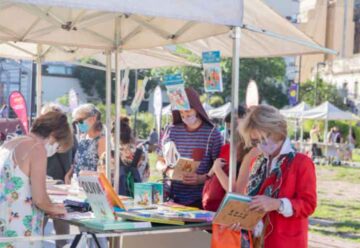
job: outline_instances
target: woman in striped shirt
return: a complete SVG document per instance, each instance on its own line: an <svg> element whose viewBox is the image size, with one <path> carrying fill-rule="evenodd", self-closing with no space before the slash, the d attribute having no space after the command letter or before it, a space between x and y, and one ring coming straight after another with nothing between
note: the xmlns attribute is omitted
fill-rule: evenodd
<svg viewBox="0 0 360 248"><path fill-rule="evenodd" d="M218 157L222 143L222 138L220 133L209 119L200 101L199 96L196 91L191 88L186 88L186 92L191 108L190 110L172 112L173 118L173 125L168 128L163 138L162 145L169 141L173 141L176 146L177 150L182 158L189 158L201 162L196 173L186 173L182 182L172 181L170 189L170 197L175 203L202 208L202 192L204 184L207 178L207 174L210 170L214 161ZM165 164L162 158L158 164L158 168L164 171L169 172L168 168Z"/></svg>

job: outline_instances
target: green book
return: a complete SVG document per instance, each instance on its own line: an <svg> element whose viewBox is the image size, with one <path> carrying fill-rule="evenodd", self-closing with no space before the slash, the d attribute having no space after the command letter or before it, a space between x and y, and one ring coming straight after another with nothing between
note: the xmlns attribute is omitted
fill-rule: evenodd
<svg viewBox="0 0 360 248"><path fill-rule="evenodd" d="M87 219L80 222L83 224L87 227L99 230L107 231L108 230L129 230L137 229L150 228L152 223L148 222L133 222L114 220L94 219Z"/></svg>

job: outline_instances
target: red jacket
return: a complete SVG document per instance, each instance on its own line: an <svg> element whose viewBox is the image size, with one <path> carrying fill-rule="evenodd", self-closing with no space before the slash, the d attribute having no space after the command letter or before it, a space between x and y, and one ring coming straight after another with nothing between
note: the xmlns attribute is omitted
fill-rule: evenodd
<svg viewBox="0 0 360 248"><path fill-rule="evenodd" d="M312 160L305 155L301 154L297 154L293 160L289 170L283 176L283 181L281 185L278 198L288 198L292 205L294 213L292 217L287 218L275 211L271 212L267 215L271 223L267 227L265 237L265 248L287 248L291 247L298 248L304 248L308 247L308 218L315 210L317 202L316 183L316 177L315 168ZM266 179L260 190L260 195L263 193L267 185L271 184L275 177L271 177ZM265 216L264 221L267 220Z"/></svg>

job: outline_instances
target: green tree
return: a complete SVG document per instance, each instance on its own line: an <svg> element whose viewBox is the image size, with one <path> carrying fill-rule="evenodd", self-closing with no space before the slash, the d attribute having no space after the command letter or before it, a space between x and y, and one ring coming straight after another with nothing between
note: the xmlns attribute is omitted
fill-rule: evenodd
<svg viewBox="0 0 360 248"><path fill-rule="evenodd" d="M315 85L316 85L315 81L308 80L300 85L300 99L305 102L312 106L314 106L322 103L326 101L328 101L332 103L338 107L342 109L348 109L336 86L330 84L321 79L319 79L317 83L317 90L315 90ZM315 104L315 92L317 92L317 104Z"/></svg>

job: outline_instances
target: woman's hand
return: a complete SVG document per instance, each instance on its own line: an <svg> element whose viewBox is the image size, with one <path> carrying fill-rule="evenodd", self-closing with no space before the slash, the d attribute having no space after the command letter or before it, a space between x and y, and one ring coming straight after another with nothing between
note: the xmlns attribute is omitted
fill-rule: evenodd
<svg viewBox="0 0 360 248"><path fill-rule="evenodd" d="M230 225L227 226L225 227L232 231L240 232L242 230L241 225L240 223L237 223Z"/></svg>
<svg viewBox="0 0 360 248"><path fill-rule="evenodd" d="M185 184L190 185L197 185L201 184L205 182L207 177L205 176L207 175L199 175L195 173L184 173L183 180L182 182Z"/></svg>
<svg viewBox="0 0 360 248"><path fill-rule="evenodd" d="M47 209L46 213L53 217L60 217L66 215L67 212L65 206L62 204L52 204L52 206L48 211Z"/></svg>
<svg viewBox="0 0 360 248"><path fill-rule="evenodd" d="M250 210L253 211L267 212L276 211L280 208L281 202L281 200L279 199L273 198L263 195L253 196L251 203L250 201Z"/></svg>
<svg viewBox="0 0 360 248"><path fill-rule="evenodd" d="M226 161L224 159L220 158L216 159L213 165L212 169L214 173L218 174L219 172L219 171L223 170L224 166L226 165Z"/></svg>

